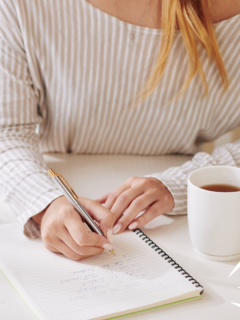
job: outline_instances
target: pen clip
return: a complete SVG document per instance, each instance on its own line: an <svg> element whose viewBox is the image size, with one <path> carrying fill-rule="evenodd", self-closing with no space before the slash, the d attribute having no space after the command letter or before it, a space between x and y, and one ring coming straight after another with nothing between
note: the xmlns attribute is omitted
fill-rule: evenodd
<svg viewBox="0 0 240 320"><path fill-rule="evenodd" d="M78 200L78 197L70 185L64 178L61 174L57 173L54 172L53 169L48 169L48 173L50 174L51 178L53 178L57 176L58 177L59 177L62 182L65 186L75 199Z"/></svg>
<svg viewBox="0 0 240 320"><path fill-rule="evenodd" d="M57 175L62 181L70 190L70 192L71 192L73 197L77 200L78 200L78 196L77 195L74 191L70 185L64 178L61 174L57 174Z"/></svg>

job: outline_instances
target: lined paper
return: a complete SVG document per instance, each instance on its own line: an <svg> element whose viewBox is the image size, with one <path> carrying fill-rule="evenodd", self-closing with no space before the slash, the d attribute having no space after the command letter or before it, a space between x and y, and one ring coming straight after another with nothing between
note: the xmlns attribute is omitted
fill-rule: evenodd
<svg viewBox="0 0 240 320"><path fill-rule="evenodd" d="M109 314L113 314L134 309L141 309L145 306L196 290L197 289L163 258L153 250L138 236L134 233L129 231L114 237L114 250L117 256L114 256L107 251L97 256L78 262L72 261L59 254L55 254L46 250L41 240L30 240L23 236L20 226L15 223L0 227L0 261L6 270L10 272L13 277L25 291L32 301L39 306L48 319L80 319L93 319Z"/></svg>

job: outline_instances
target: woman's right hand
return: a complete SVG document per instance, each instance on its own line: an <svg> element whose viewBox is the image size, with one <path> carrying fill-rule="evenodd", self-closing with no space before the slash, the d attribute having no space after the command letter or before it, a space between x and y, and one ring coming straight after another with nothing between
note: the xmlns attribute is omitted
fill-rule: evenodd
<svg viewBox="0 0 240 320"><path fill-rule="evenodd" d="M99 223L99 226L105 236L104 237L94 232L90 231L70 202L63 196L56 199L42 212L32 217L41 227L41 234L44 245L50 251L64 254L67 257L73 260L80 260L95 255L100 254L104 249L111 250L112 248L112 228L115 221L114 215L97 201L79 197L79 200L88 213Z"/></svg>

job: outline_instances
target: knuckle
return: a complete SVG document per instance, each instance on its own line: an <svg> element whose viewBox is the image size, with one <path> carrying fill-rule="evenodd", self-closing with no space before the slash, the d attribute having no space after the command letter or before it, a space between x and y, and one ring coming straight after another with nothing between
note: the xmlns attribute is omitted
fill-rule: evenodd
<svg viewBox="0 0 240 320"><path fill-rule="evenodd" d="M129 197L125 194L122 194L121 196L120 194L119 201L125 203L129 201Z"/></svg>
<svg viewBox="0 0 240 320"><path fill-rule="evenodd" d="M136 177L135 176L131 176L127 181L131 183L133 183L136 179Z"/></svg>
<svg viewBox="0 0 240 320"><path fill-rule="evenodd" d="M114 223L116 218L116 214L110 211L108 212L107 213L107 214L105 218L101 220L107 223Z"/></svg>
<svg viewBox="0 0 240 320"><path fill-rule="evenodd" d="M47 243L44 242L44 245L47 250L52 251L52 247Z"/></svg>
<svg viewBox="0 0 240 320"><path fill-rule="evenodd" d="M148 180L145 179L147 178L137 178L139 179L135 181L135 185L136 187L145 188L148 184Z"/></svg>
<svg viewBox="0 0 240 320"><path fill-rule="evenodd" d="M167 191L164 196L163 199L165 203L171 203L173 199L173 198L172 194L168 191Z"/></svg>
<svg viewBox="0 0 240 320"><path fill-rule="evenodd" d="M138 199L134 201L133 202L131 206L133 209L138 209L142 210L144 208L144 204L143 200L139 199Z"/></svg>
<svg viewBox="0 0 240 320"><path fill-rule="evenodd" d="M44 227L44 228L42 233L45 238L45 239L51 236L51 234L53 234L57 233L58 229L58 222L55 220L52 220L48 221Z"/></svg>
<svg viewBox="0 0 240 320"><path fill-rule="evenodd" d="M117 196L116 197L115 193L111 193L108 198L108 202L112 203L113 202L116 200Z"/></svg>
<svg viewBox="0 0 240 320"><path fill-rule="evenodd" d="M152 177L147 177L147 179L148 179L155 184L160 185L162 185L162 182L156 178Z"/></svg>
<svg viewBox="0 0 240 320"><path fill-rule="evenodd" d="M87 252L88 248L86 248L80 247L82 248L78 248L77 253L77 254L81 256L86 255L87 255Z"/></svg>
<svg viewBox="0 0 240 320"><path fill-rule="evenodd" d="M96 200L91 200L92 205L99 206L100 205L98 201Z"/></svg>
<svg viewBox="0 0 240 320"><path fill-rule="evenodd" d="M174 199L172 195L170 193L165 197L167 197L165 205L166 205L166 211L169 212L173 210L174 206L175 202L174 204Z"/></svg>
<svg viewBox="0 0 240 320"><path fill-rule="evenodd" d="M106 222L110 222L115 219L115 214L111 211L108 209L107 210L106 208L105 213L101 220L100 221L100 225L101 223L101 222L108 223Z"/></svg>
<svg viewBox="0 0 240 320"><path fill-rule="evenodd" d="M85 246L87 244L88 238L86 234L81 234L77 240L78 241L76 241L79 246Z"/></svg>
<svg viewBox="0 0 240 320"><path fill-rule="evenodd" d="M153 193L157 195L160 195L160 189L156 187L155 186L152 190Z"/></svg>
<svg viewBox="0 0 240 320"><path fill-rule="evenodd" d="M66 206L63 206L59 212L59 218L60 216L62 221L63 219L63 221L67 219L71 218L72 214L73 214L71 209L69 206L65 205Z"/></svg>
<svg viewBox="0 0 240 320"><path fill-rule="evenodd" d="M76 253L73 253L71 256L71 260L76 261L78 261L82 259L82 257Z"/></svg>
<svg viewBox="0 0 240 320"><path fill-rule="evenodd" d="M87 202L86 200L85 203L84 202L83 207L87 210L97 210L98 207L102 205L96 200L91 200L90 198Z"/></svg>
<svg viewBox="0 0 240 320"><path fill-rule="evenodd" d="M151 185L151 180L148 178L142 178L140 182L142 184L140 185L147 186Z"/></svg>
<svg viewBox="0 0 240 320"><path fill-rule="evenodd" d="M167 202L170 200L170 195L167 193L166 193L163 198L164 202L168 203Z"/></svg>

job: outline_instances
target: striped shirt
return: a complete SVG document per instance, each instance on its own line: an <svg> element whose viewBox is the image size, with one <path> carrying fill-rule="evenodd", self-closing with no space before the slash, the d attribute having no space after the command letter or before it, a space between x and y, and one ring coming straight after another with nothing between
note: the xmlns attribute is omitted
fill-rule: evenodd
<svg viewBox="0 0 240 320"><path fill-rule="evenodd" d="M161 30L132 25L124 22L103 12L84 0L0 0L0 175L1 179L0 190L23 226L26 234L30 237L37 237L39 233L35 224L30 218L44 209L52 201L61 195L48 176L41 153L50 152L92 154L122 154L157 155L177 153L186 154L196 154L191 161L180 167L171 168L162 173L150 174L162 181L174 196L175 206L171 214L186 214L187 194L187 175L196 168L212 165L223 165L240 166L240 141L216 149L212 155L197 152L199 143L212 140L240 125L240 15L216 24L215 28L219 46L231 83L229 90L224 94L220 76L215 63L208 62L205 50L199 44L198 49L209 86L209 93L204 97L204 88L199 77L195 77L182 97L173 103L167 103L178 94L186 76L188 61L181 33L176 29L174 43L164 75L152 95L143 102L135 109L131 109L137 94L141 91L155 64L159 50L161 35Z"/></svg>

